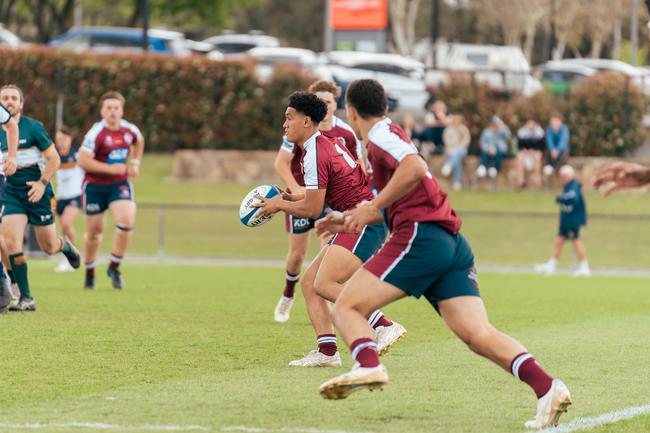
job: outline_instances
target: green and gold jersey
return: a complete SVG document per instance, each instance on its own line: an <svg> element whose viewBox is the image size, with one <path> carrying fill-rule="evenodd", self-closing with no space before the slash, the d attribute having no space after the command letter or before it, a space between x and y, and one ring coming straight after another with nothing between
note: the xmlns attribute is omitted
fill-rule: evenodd
<svg viewBox="0 0 650 433"><path fill-rule="evenodd" d="M22 115L18 124L19 128L19 142L17 158L17 170L15 174L7 178L7 187L28 190L27 181L38 181L41 176L41 170L40 166L43 162L43 152L54 145L52 141L45 129L42 123L26 116ZM0 129L0 148L5 158L8 150L7 136L4 130Z"/></svg>

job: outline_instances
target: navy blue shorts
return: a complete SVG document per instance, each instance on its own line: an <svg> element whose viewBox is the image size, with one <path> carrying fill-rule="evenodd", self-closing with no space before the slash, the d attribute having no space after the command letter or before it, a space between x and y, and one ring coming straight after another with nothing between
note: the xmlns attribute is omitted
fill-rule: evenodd
<svg viewBox="0 0 650 433"><path fill-rule="evenodd" d="M579 239L580 237L580 226L576 227L568 227L560 226L558 234L562 237L566 239L573 240Z"/></svg>
<svg viewBox="0 0 650 433"><path fill-rule="evenodd" d="M361 233L336 233L328 243L331 245L336 245L344 247L354 254L363 262L367 261L371 257L378 251L386 239L387 229L384 223L379 223L365 226Z"/></svg>
<svg viewBox="0 0 650 433"><path fill-rule="evenodd" d="M304 217L298 217L285 213L285 228L287 233L292 234L300 234L307 233L315 227L315 222L319 219L323 218L329 213L330 209L326 206L323 211L319 217L315 219Z"/></svg>
<svg viewBox="0 0 650 433"><path fill-rule="evenodd" d="M365 263L363 267L382 280L399 288L409 295L418 298L423 295L437 310L437 303L443 300L461 296L480 296L474 258L471 248L462 235L458 234L453 235L434 222L407 222L394 229L390 237L376 254Z"/></svg>
<svg viewBox="0 0 650 433"><path fill-rule="evenodd" d="M83 209L86 215L94 215L103 213L109 206L111 202L122 200L134 201L135 199L133 187L129 181L124 181L113 184L105 185L84 184L83 197Z"/></svg>
<svg viewBox="0 0 650 433"><path fill-rule="evenodd" d="M65 208L71 206L77 208L81 208L82 196L78 196L73 198L65 199L57 199L56 204L56 212L57 216L61 216L64 212Z"/></svg>

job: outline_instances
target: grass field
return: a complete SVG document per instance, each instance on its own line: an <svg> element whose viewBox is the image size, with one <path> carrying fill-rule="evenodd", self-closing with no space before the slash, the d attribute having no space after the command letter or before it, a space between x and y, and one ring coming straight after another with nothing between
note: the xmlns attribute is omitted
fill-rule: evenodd
<svg viewBox="0 0 650 433"><path fill-rule="evenodd" d="M316 391L321 382L351 366L347 350L343 353L344 369L310 370L290 369L286 363L311 349L314 338L300 297L290 322L281 326L271 319L283 273L281 268L126 265L124 270L128 288L122 292L109 289L106 277L100 276L96 292L81 291L79 274L51 274L51 262L32 261L30 265L39 312L0 316L4 385L0 394L0 431L74 432L119 431L220 431L334 433L524 432L523 422L534 414L534 396L528 387L469 351L452 336L426 302L407 299L387 308L385 312L408 327L409 335L384 358L392 380L382 393L359 393L343 401L323 401ZM595 416L623 408L650 404L649 351L647 332L650 327L649 279L599 277L586 280L566 277L546 278L530 275L485 275L480 276L482 292L494 325L521 340L549 371L561 377L571 389L575 403L563 421ZM650 431L650 415L591 430L596 433L634 433Z"/></svg>

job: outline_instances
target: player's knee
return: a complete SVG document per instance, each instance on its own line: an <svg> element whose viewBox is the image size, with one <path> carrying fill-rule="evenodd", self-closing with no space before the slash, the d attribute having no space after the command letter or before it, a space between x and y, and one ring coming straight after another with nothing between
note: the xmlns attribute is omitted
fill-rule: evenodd
<svg viewBox="0 0 650 433"><path fill-rule="evenodd" d="M288 255L287 262L287 266L293 268L293 269L298 268L300 268L305 259L305 253L300 251L290 251Z"/></svg>
<svg viewBox="0 0 650 433"><path fill-rule="evenodd" d="M59 252L61 245L61 243L58 238L54 240L49 240L45 242L41 246L43 252L49 255L53 255Z"/></svg>
<svg viewBox="0 0 650 433"><path fill-rule="evenodd" d="M490 339L493 334L493 328L488 326L489 327L478 327L467 332L460 336L461 340L469 347L469 349L479 354L482 354L483 348L489 343Z"/></svg>
<svg viewBox="0 0 650 433"><path fill-rule="evenodd" d="M101 242L102 238L102 234L101 231L95 230L91 230L85 233L85 239L89 242Z"/></svg>
<svg viewBox="0 0 650 433"><path fill-rule="evenodd" d="M133 224L116 224L116 232L121 233L128 233L134 230Z"/></svg>

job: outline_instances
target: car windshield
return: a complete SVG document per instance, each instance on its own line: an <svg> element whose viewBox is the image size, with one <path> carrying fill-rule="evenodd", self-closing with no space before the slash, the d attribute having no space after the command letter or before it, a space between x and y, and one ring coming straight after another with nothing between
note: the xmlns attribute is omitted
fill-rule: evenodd
<svg viewBox="0 0 650 433"><path fill-rule="evenodd" d="M241 53L249 50L256 47L256 45L252 43L241 43L227 42L221 43L213 44L215 48L225 54L232 54Z"/></svg>

